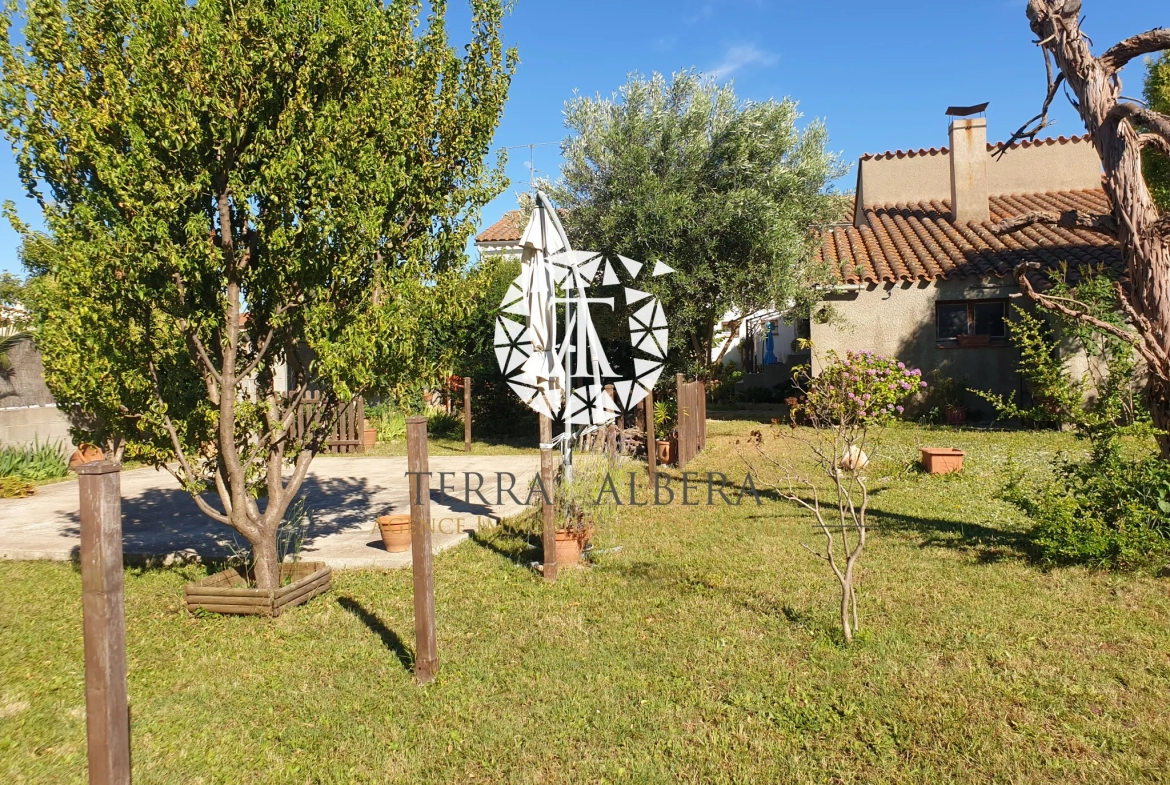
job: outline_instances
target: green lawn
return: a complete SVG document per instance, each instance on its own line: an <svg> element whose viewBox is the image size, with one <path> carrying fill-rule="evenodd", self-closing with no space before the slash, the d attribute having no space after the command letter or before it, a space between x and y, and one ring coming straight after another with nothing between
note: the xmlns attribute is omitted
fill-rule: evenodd
<svg viewBox="0 0 1170 785"><path fill-rule="evenodd" d="M471 455L495 455L538 454L539 450L534 440L525 441L518 439L501 439L488 441L473 439ZM428 454L442 456L467 455L462 437L456 439L432 437L428 439ZM372 448L368 448L362 455L377 457L404 457L407 453L405 438L391 442L379 441ZM333 457L328 454L323 454L318 457L323 459ZM357 457L353 454L345 454L340 457Z"/></svg>
<svg viewBox="0 0 1170 785"><path fill-rule="evenodd" d="M799 544L816 540L808 519L780 501L729 508L624 508L619 522L599 535L598 547L617 549L548 587L527 566L539 553L503 533L456 549L435 560L441 675L431 687L415 688L406 665L413 636L410 572L337 574L332 592L277 620L187 616L181 609L183 582L202 573L194 568L127 572L127 601L135 783L574 782L1164 782L1170 762L1170 581L1142 575L1045 568L1031 561L1020 513L995 498L1013 465L1041 472L1056 451L1081 449L1070 436L1051 434L901 430L891 433L892 452L870 470L881 490L873 500L878 529L864 558L859 590L863 635L847 649L835 628L835 581ZM85 782L85 740L79 576L70 565L0 562L0 782ZM742 475L734 444L758 423L712 422L709 447L692 468ZM907 470L917 442L968 449L968 466L961 477L931 477Z"/></svg>

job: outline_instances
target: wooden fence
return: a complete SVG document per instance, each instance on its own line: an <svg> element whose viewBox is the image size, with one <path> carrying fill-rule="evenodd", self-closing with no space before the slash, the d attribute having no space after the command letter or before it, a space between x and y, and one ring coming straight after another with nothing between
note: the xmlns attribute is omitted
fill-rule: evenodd
<svg viewBox="0 0 1170 785"><path fill-rule="evenodd" d="M677 390L677 466L682 469L706 446L706 398L705 385L702 381L686 382L682 374L677 374L676 378Z"/></svg>
<svg viewBox="0 0 1170 785"><path fill-rule="evenodd" d="M325 452L342 454L364 452L364 400L359 396L342 409L331 435L326 441ZM321 393L312 391L305 394L292 426L292 437L298 439L302 437L313 417L317 407L321 406Z"/></svg>

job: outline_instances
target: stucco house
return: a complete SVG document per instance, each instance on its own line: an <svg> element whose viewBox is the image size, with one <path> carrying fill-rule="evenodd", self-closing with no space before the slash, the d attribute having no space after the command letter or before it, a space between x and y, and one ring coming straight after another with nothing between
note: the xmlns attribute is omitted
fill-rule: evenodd
<svg viewBox="0 0 1170 785"><path fill-rule="evenodd" d="M1034 211L1102 213L1110 211L1101 184L1101 163L1088 137L1057 137L1010 145L986 143L986 119L966 116L950 122L948 147L863 155L858 166L853 222L825 229L818 255L831 266L839 282L823 298L833 318L811 320L809 330L816 354L866 349L898 358L927 372L934 370L965 379L969 387L1004 393L1024 390L1017 368L1018 353L1010 341L1010 307L1023 304L1012 270L1025 261L1042 265L1028 277L1040 291L1051 286L1050 273L1067 265L1071 277L1090 267L1120 275L1124 267L1120 249L1112 238L1087 230L1038 225L998 237L991 229L1000 220ZM986 404L968 395L970 408L986 411ZM1069 357L1074 364L1083 364L1083 358Z"/></svg>
<svg viewBox="0 0 1170 785"><path fill-rule="evenodd" d="M1021 262L1037 262L1042 268L1029 274L1034 287L1043 291L1051 285L1050 274L1066 265L1073 281L1079 271L1095 267L1120 276L1124 267L1120 249L1112 239L1088 230L1039 225L997 237L991 227L1000 220L1038 210L1098 213L1110 210L1101 185L1101 163L1087 136L1059 137L1012 144L987 144L985 117L955 117L949 125L949 146L863 155L858 162L852 221L823 229L818 258L830 266L836 283L825 287L823 300L810 321L785 325L776 312L761 311L745 320L724 317L739 330L722 335L731 345L723 356L749 368L745 386L770 388L789 377L792 364L810 361L807 353L793 351L794 338L809 338L814 346L813 367L831 351L870 350L905 361L929 374L933 370L964 379L967 386L1002 393L1025 392L1017 367L1019 356L1010 339L1010 308L1024 306L1013 272ZM482 254L518 253L520 212L513 210L479 235L476 244ZM973 411L989 414L989 407L974 395L965 401ZM770 364L764 364L768 324L772 333ZM1074 370L1084 367L1083 357L1067 356Z"/></svg>

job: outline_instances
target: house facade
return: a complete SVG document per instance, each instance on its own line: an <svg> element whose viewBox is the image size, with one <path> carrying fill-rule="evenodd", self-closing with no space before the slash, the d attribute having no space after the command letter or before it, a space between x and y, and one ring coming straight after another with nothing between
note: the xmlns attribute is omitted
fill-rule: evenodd
<svg viewBox="0 0 1170 785"><path fill-rule="evenodd" d="M999 220L1036 211L1102 213L1110 211L1101 183L1100 161L1088 137L1059 137L1010 145L987 143L985 118L957 118L950 124L950 147L862 156L858 168L853 222L825 229L818 255L834 271L838 284L828 289L810 324L814 370L830 351L870 350L965 381L965 386L1005 394L1024 391L1017 367L1019 356L1010 339L1010 309L1025 306L1012 271L1023 262L1040 264L1028 277L1039 291L1051 286L1052 274L1067 268L1070 281L1090 269L1121 275L1123 264L1120 248L1109 237L1087 230L1038 225L1000 236L991 229ZM989 414L985 401L968 395L968 407ZM1070 354L1067 361L1081 367L1084 359Z"/></svg>

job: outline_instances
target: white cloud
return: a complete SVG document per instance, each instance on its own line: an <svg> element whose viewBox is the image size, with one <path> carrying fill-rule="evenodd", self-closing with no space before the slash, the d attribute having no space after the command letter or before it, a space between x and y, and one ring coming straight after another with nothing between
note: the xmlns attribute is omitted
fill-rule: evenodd
<svg viewBox="0 0 1170 785"><path fill-rule="evenodd" d="M711 70L719 78L725 78L749 65L769 66L775 64L779 59L779 55L762 50L752 44L731 46L725 53L721 63Z"/></svg>

